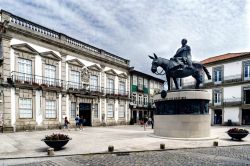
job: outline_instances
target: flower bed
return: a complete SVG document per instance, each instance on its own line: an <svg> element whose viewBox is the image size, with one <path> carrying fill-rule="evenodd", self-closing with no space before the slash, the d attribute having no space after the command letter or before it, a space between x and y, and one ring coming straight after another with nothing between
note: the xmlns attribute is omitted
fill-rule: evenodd
<svg viewBox="0 0 250 166"><path fill-rule="evenodd" d="M54 134L45 136L45 138L41 140L43 141L49 146L55 149L60 149L65 145L67 144L70 139L71 141L71 139L68 135L57 133L59 134L56 134L52 133Z"/></svg>
<svg viewBox="0 0 250 166"><path fill-rule="evenodd" d="M243 129L235 128L231 128L233 129L229 129L227 132L229 136L233 139L240 140L248 135L249 133L247 130Z"/></svg>

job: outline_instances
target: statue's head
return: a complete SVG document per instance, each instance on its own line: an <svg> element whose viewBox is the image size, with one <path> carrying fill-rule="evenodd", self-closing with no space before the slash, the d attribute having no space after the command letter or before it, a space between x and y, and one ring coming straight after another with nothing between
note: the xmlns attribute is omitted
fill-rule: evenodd
<svg viewBox="0 0 250 166"><path fill-rule="evenodd" d="M157 70L158 65L159 67L159 60L156 54L154 54L154 57L153 57L149 55L149 58L153 60L152 63L151 70L154 74Z"/></svg>
<svg viewBox="0 0 250 166"><path fill-rule="evenodd" d="M185 39L182 39L181 43L183 44L181 45L186 45L187 43L187 39L183 38Z"/></svg>

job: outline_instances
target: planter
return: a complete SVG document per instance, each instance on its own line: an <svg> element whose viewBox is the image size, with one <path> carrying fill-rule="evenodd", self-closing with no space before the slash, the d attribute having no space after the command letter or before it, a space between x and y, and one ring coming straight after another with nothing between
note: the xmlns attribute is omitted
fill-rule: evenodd
<svg viewBox="0 0 250 166"><path fill-rule="evenodd" d="M248 135L248 133L234 133L226 132L232 139L233 141L233 139L240 140Z"/></svg>
<svg viewBox="0 0 250 166"><path fill-rule="evenodd" d="M60 149L67 144L69 140L70 140L72 139L60 140L50 140L42 139L42 141L43 141L50 147L56 149Z"/></svg>

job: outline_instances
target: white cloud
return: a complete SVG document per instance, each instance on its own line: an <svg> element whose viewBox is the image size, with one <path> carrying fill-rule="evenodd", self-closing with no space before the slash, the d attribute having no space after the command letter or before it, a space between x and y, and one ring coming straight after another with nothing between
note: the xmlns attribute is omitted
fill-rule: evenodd
<svg viewBox="0 0 250 166"><path fill-rule="evenodd" d="M247 7L247 2L249 7L249 1L241 1L225 0L221 1L201 0L185 0L181 1L167 0L152 1L146 0L125 0L121 1L115 0L97 0L93 1L89 0L71 0L73 1L61 0L37 0L31 1L27 0L20 1L16 0L2 0L0 7L22 17L26 18L40 24L61 32L78 39L123 57L131 60L131 64L138 69L149 73L150 59L146 56L154 52L163 57L170 58L180 46L180 40L185 37L192 49L192 54L194 59L199 60L212 56L230 52L250 51L249 46L249 34L250 25L249 20L250 11Z"/></svg>

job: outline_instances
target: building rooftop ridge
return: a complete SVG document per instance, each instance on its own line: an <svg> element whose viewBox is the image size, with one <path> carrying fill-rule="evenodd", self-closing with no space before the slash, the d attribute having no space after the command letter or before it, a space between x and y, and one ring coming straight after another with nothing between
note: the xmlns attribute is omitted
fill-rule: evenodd
<svg viewBox="0 0 250 166"><path fill-rule="evenodd" d="M237 57L245 55L250 54L250 52L231 52L223 54L210 57L205 59L201 61L199 61L203 64L207 64L220 61L225 60L231 59Z"/></svg>
<svg viewBox="0 0 250 166"><path fill-rule="evenodd" d="M132 67L130 70L130 72L134 72L137 73L142 74L153 79L159 80L163 82L165 82L165 80L160 78L155 77L149 74L143 72L135 69Z"/></svg>
<svg viewBox="0 0 250 166"><path fill-rule="evenodd" d="M12 22L22 25L29 27L34 28L36 29L35 25L43 30L39 30L43 33L49 34L50 37L61 39L59 38L62 36L66 37L67 42L76 46L77 46L88 49L89 50L98 53L104 52L104 55L108 57L112 57L125 61L129 62L130 60L124 58L109 52L100 48L93 46L78 39L76 39L63 33L59 32L55 30L39 24L35 22L29 20L16 15L10 12L3 9L1 9L0 12L1 14L4 13L10 16L12 18L8 21ZM44 32L44 31L48 31L49 32ZM32 25L28 25L28 23L30 24ZM3 20L4 19L0 20L3 21ZM23 23L24 22L26 23Z"/></svg>

